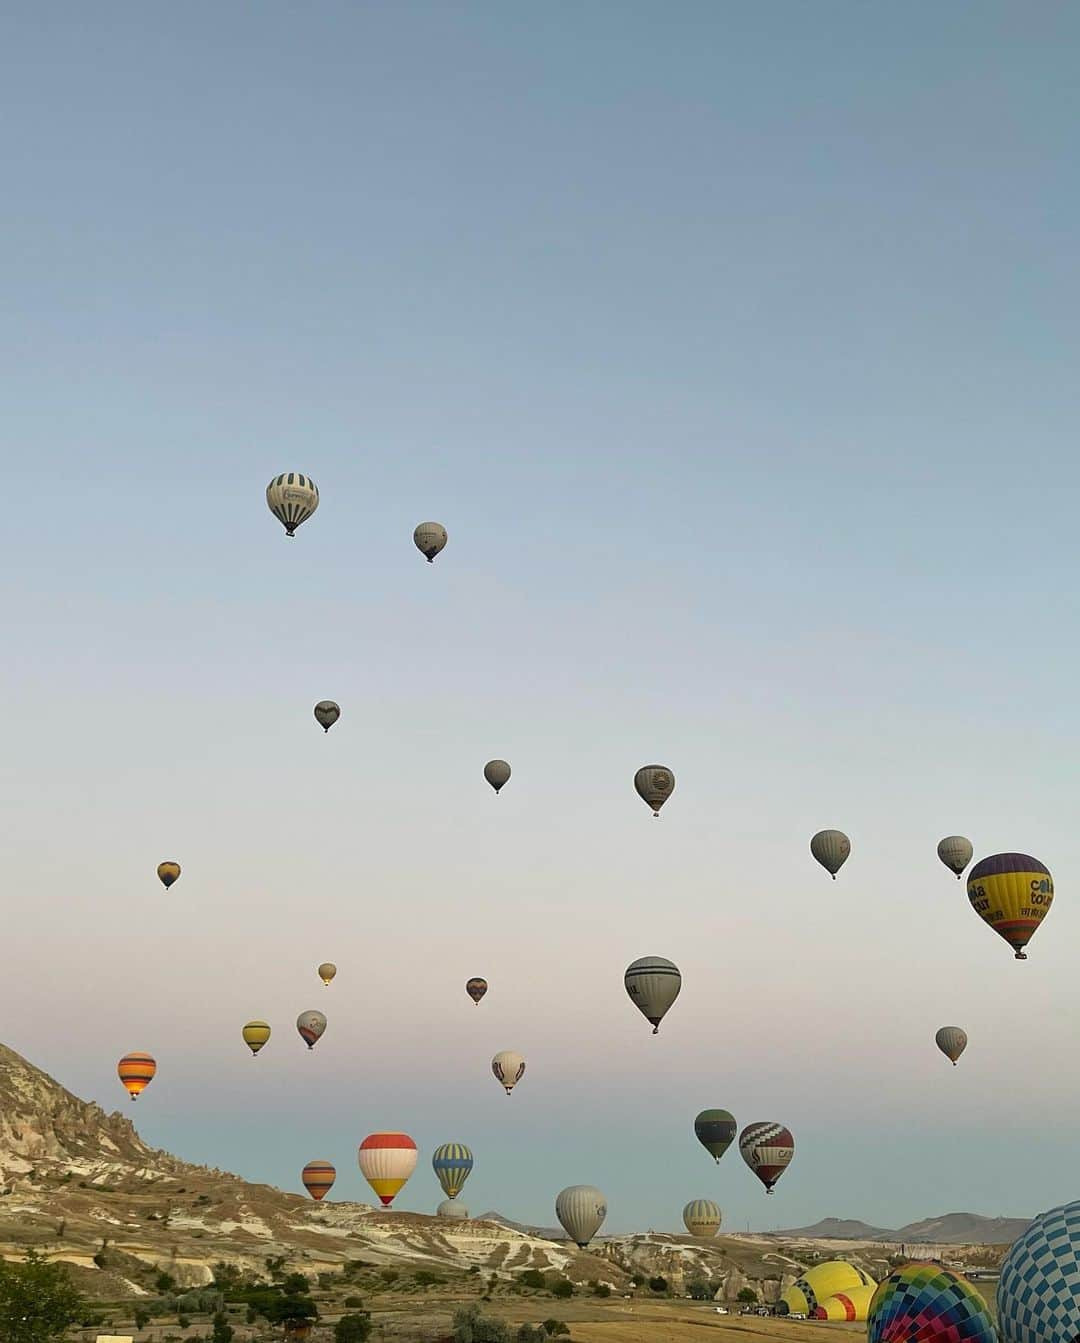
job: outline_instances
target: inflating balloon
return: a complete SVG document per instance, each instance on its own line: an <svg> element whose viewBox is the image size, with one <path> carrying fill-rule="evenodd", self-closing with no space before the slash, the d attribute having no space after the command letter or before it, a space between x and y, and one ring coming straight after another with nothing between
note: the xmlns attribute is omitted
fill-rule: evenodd
<svg viewBox="0 0 1080 1343"><path fill-rule="evenodd" d="M316 1160L307 1163L302 1172L302 1182L312 1198L317 1201L321 1201L333 1186L336 1178L336 1168L329 1162Z"/></svg>
<svg viewBox="0 0 1080 1343"><path fill-rule="evenodd" d="M1040 1214L1011 1246L1002 1265L997 1293L998 1317L1002 1343L1067 1343L1080 1337L1080 1201L1074 1201Z"/></svg>
<svg viewBox="0 0 1080 1343"><path fill-rule="evenodd" d="M166 861L159 864L157 868L157 876L163 885L167 890L178 879L181 874L181 869L179 864L174 861Z"/></svg>
<svg viewBox="0 0 1080 1343"><path fill-rule="evenodd" d="M358 1150L358 1160L361 1172L384 1206L389 1206L415 1169L417 1158L416 1144L407 1134L396 1132L378 1132L365 1137Z"/></svg>
<svg viewBox="0 0 1080 1343"><path fill-rule="evenodd" d="M820 1303L840 1293L851 1294L867 1287L872 1295L877 1285L871 1276L843 1259L819 1264L801 1274L792 1285L782 1291L775 1313L782 1316L792 1313L801 1313L811 1317Z"/></svg>
<svg viewBox="0 0 1080 1343"><path fill-rule="evenodd" d="M503 786L508 782L511 776L511 767L507 762L499 759L493 759L486 763L483 771L485 779L498 795Z"/></svg>
<svg viewBox="0 0 1080 1343"><path fill-rule="evenodd" d="M624 972L624 986L631 999L653 1027L653 1035L658 1033L660 1023L678 996L681 989L681 973L672 961L656 956L647 956L634 961Z"/></svg>
<svg viewBox="0 0 1080 1343"><path fill-rule="evenodd" d="M956 1066L957 1061L966 1048L968 1041L967 1033L961 1028L953 1026L943 1026L936 1032L935 1039L937 1046L946 1057Z"/></svg>
<svg viewBox="0 0 1080 1343"><path fill-rule="evenodd" d="M694 1132L698 1140L713 1157L717 1163L735 1138L737 1131L737 1124L731 1113L723 1109L709 1109L699 1113L694 1122Z"/></svg>
<svg viewBox="0 0 1080 1343"><path fill-rule="evenodd" d="M461 1143L445 1143L437 1148L433 1154L432 1167L447 1197L452 1200L457 1197L474 1165L473 1155L468 1147Z"/></svg>
<svg viewBox="0 0 1080 1343"><path fill-rule="evenodd" d="M1002 853L981 860L968 873L967 896L976 913L1014 949L1016 960L1027 959L1024 949L1048 912L1054 897L1054 884L1050 872L1038 859L1019 853Z"/></svg>
<svg viewBox="0 0 1080 1343"><path fill-rule="evenodd" d="M868 1343L996 1343L997 1333L985 1301L964 1277L937 1263L912 1263L898 1269L881 1282L871 1302L868 1313ZM1039 1335L1039 1343L1050 1343L1054 1335Z"/></svg>
<svg viewBox="0 0 1080 1343"><path fill-rule="evenodd" d="M856 1322L865 1322L876 1290L875 1284L850 1289L848 1292L838 1293L823 1300L809 1313L809 1317L816 1320L822 1320Z"/></svg>
<svg viewBox="0 0 1080 1343"><path fill-rule="evenodd" d="M473 977L468 980L465 987L468 996L473 1000L474 1004L478 1006L481 1000L486 994L488 990L488 985L485 979L477 977Z"/></svg>
<svg viewBox="0 0 1080 1343"><path fill-rule="evenodd" d="M297 1019L296 1025L298 1031L310 1050L321 1037L326 1030L327 1020L323 1014L316 1010L310 1010L301 1013Z"/></svg>
<svg viewBox="0 0 1080 1343"><path fill-rule="evenodd" d="M592 1186L576 1185L563 1189L556 1199L555 1209L558 1220L572 1240L581 1248L585 1248L598 1231L607 1214L606 1198L601 1191Z"/></svg>
<svg viewBox="0 0 1080 1343"><path fill-rule="evenodd" d="M970 840L962 836L953 835L942 838L937 847L937 853L940 860L960 879L964 870L970 862L973 856L973 847Z"/></svg>
<svg viewBox="0 0 1080 1343"><path fill-rule="evenodd" d="M747 1126L739 1137L740 1152L745 1162L763 1184L767 1193L771 1194L776 1183L794 1157L794 1137L784 1125L768 1122L757 1122Z"/></svg>
<svg viewBox="0 0 1080 1343"><path fill-rule="evenodd" d="M340 708L336 702L325 700L317 703L314 708L314 716L326 733L337 722L340 716Z"/></svg>
<svg viewBox="0 0 1080 1343"><path fill-rule="evenodd" d="M850 855L851 845L849 838L840 830L824 830L815 834L810 841L810 849L813 856L831 875L835 881L837 873Z"/></svg>
<svg viewBox="0 0 1080 1343"><path fill-rule="evenodd" d="M716 1235L721 1224L722 1217L721 1210L715 1202L707 1199L696 1199L687 1203L683 1210L683 1220L689 1234L699 1237L710 1238Z"/></svg>
<svg viewBox="0 0 1080 1343"><path fill-rule="evenodd" d="M425 522L418 525L414 531L414 543L430 564L446 545L448 537L445 527L436 522Z"/></svg>
<svg viewBox="0 0 1080 1343"><path fill-rule="evenodd" d="M456 1220L464 1220L469 1218L469 1212L467 1208L455 1200L448 1199L437 1205L436 1216L447 1219Z"/></svg>
<svg viewBox="0 0 1080 1343"><path fill-rule="evenodd" d="M655 818L659 816L660 809L672 794L675 784L673 772L664 765L649 765L641 768L635 773L634 786L639 796L652 810Z"/></svg>
<svg viewBox="0 0 1080 1343"><path fill-rule="evenodd" d="M242 1027L242 1038L251 1050L252 1054L256 1055L267 1042L271 1035L271 1027L263 1020L251 1020Z"/></svg>
<svg viewBox="0 0 1080 1343"><path fill-rule="evenodd" d="M311 479L299 473L289 472L273 478L267 487L266 496L268 506L273 514L285 526L287 537L293 537L296 529L316 511L319 503L319 490Z"/></svg>
<svg viewBox="0 0 1080 1343"><path fill-rule="evenodd" d="M156 1075L157 1065L153 1057L147 1053L139 1052L130 1052L121 1058L117 1066L118 1076L134 1102L144 1090Z"/></svg>
<svg viewBox="0 0 1080 1343"><path fill-rule="evenodd" d="M505 1089L508 1096L514 1087L524 1074L526 1065L523 1056L515 1051L505 1050L496 1054L492 1060L491 1067L495 1077Z"/></svg>

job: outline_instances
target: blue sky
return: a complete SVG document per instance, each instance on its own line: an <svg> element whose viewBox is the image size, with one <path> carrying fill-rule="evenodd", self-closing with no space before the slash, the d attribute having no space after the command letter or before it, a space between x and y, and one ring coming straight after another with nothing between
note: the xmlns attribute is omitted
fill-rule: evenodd
<svg viewBox="0 0 1080 1343"><path fill-rule="evenodd" d="M674 1228L687 1198L717 1197L731 1226L797 1225L831 1213L891 1224L947 1209L1031 1213L1068 1193L1080 1085L1073 1078L1076 665L1077 344L1076 13L1054 5L865 6L200 4L137 11L109 4L0 18L8 69L0 338L5 374L6 720L0 873L9 896L4 1039L82 1095L121 1105L114 1060L130 1048L154 1052L161 1072L136 1110L143 1136L182 1155L292 1188L306 1159L334 1159L342 1196L365 1197L354 1148L372 1128L404 1127L425 1151L401 1206L428 1210L440 1196L426 1158L441 1140L468 1141L478 1158L465 1201L546 1222L564 1184L600 1184L616 1229ZM933 851L939 837L959 830L984 852L1029 850L1054 870L1059 899L1023 966L980 924ZM797 1160L768 1202L732 1152L717 1171L689 1134L694 1113L712 1104L793 1127ZM656 1040L623 994L622 968L647 952L678 961L686 987ZM320 511L289 543L262 503L267 479L289 468L311 473L323 491ZM656 759L675 769L678 791L657 824L631 792L634 769ZM856 847L835 886L808 858L809 835L839 825ZM529 1073L508 1102L486 1071L499 1047L524 1051ZM412 549L411 528L426 517L446 523L451 543L432 569ZM942 1023L965 1025L972 1045L954 1072L932 1047ZM308 1057L291 1023L312 1005L330 1016L328 1035ZM267 1017L276 1033L257 1061L238 1041L248 1017ZM510 759L515 777L497 800L480 777L489 756ZM325 739L310 706L329 696L344 715ZM165 856L185 867L168 897L152 874ZM479 972L493 988L475 1012L460 986ZM325 992L313 968L329 956L341 972Z"/></svg>

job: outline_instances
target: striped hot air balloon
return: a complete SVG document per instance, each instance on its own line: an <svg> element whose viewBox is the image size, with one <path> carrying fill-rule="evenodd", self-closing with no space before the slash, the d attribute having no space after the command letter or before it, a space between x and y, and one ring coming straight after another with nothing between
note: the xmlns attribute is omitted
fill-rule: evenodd
<svg viewBox="0 0 1080 1343"><path fill-rule="evenodd" d="M647 765L637 770L634 777L634 787L639 796L651 809L655 818L659 817L660 809L672 794L675 786L674 774L668 767L661 765Z"/></svg>
<svg viewBox="0 0 1080 1343"><path fill-rule="evenodd" d="M384 1206L389 1206L415 1169L417 1158L416 1144L408 1135L398 1132L376 1132L365 1138L358 1149L358 1159L361 1172Z"/></svg>
<svg viewBox="0 0 1080 1343"><path fill-rule="evenodd" d="M845 1260L832 1260L817 1265L806 1271L782 1292L776 1308L777 1314L801 1313L812 1317L821 1303L842 1293L848 1296L867 1288L871 1295L878 1285L870 1275Z"/></svg>
<svg viewBox="0 0 1080 1343"><path fill-rule="evenodd" d="M433 1155L432 1167L447 1197L454 1200L460 1192L474 1165L474 1160L470 1149L463 1144L453 1142L444 1144L437 1148Z"/></svg>
<svg viewBox="0 0 1080 1343"><path fill-rule="evenodd" d="M717 1234L722 1220L721 1208L713 1201L708 1199L694 1199L687 1203L683 1210L683 1220L689 1234L697 1237L710 1238Z"/></svg>
<svg viewBox="0 0 1080 1343"><path fill-rule="evenodd" d="M726 1109L709 1109L699 1113L694 1120L694 1132L698 1140L714 1158L717 1163L735 1138L738 1130L734 1117Z"/></svg>
<svg viewBox="0 0 1080 1343"><path fill-rule="evenodd" d="M635 961L624 971L624 987L633 1002L652 1025L654 1035L658 1033L661 1021L675 1001L681 989L681 973L673 962L658 956L646 956Z"/></svg>
<svg viewBox="0 0 1080 1343"><path fill-rule="evenodd" d="M336 1169L330 1162L319 1160L314 1160L307 1163L303 1169L301 1179L307 1191L314 1200L321 1201L333 1186L336 1178Z"/></svg>
<svg viewBox="0 0 1080 1343"><path fill-rule="evenodd" d="M153 1057L147 1053L139 1052L130 1052L121 1058L117 1066L118 1076L134 1102L144 1090L156 1075L157 1065Z"/></svg>
<svg viewBox="0 0 1080 1343"><path fill-rule="evenodd" d="M271 1028L267 1022L260 1020L252 1020L245 1024L242 1030L242 1038L251 1050L254 1057L271 1037Z"/></svg>
<svg viewBox="0 0 1080 1343"><path fill-rule="evenodd" d="M296 528L313 515L319 504L319 491L313 480L300 473L290 472L274 477L266 488L266 498L269 509L285 528L287 537L293 537Z"/></svg>
<svg viewBox="0 0 1080 1343"><path fill-rule="evenodd" d="M824 1299L810 1313L810 1318L817 1320L856 1322L865 1322L868 1317L868 1311L877 1288L875 1283L851 1289L845 1292L840 1292Z"/></svg>
<svg viewBox="0 0 1080 1343"><path fill-rule="evenodd" d="M764 1185L767 1193L771 1194L776 1183L794 1157L794 1137L784 1125L768 1122L757 1122L747 1126L740 1135L739 1148L745 1162Z"/></svg>
<svg viewBox="0 0 1080 1343"><path fill-rule="evenodd" d="M968 1038L965 1031L961 1028L953 1026L943 1026L936 1032L935 1041L940 1051L956 1066L957 1061L967 1046Z"/></svg>
<svg viewBox="0 0 1080 1343"><path fill-rule="evenodd" d="M1054 884L1049 869L1035 857L1016 853L1002 853L981 860L968 873L967 892L970 903L980 917L1014 949L1016 960L1026 959L1025 947L1049 911L1054 895Z"/></svg>
<svg viewBox="0 0 1080 1343"><path fill-rule="evenodd" d="M812 855L830 874L834 880L839 870L850 855L851 843L847 835L838 830L830 829L817 832L810 841L810 848Z"/></svg>
<svg viewBox="0 0 1080 1343"><path fill-rule="evenodd" d="M985 1301L979 1293L964 1277L937 1263L911 1263L895 1271L879 1285L868 1310L867 1343L996 1343L997 1333ZM1058 1343L1051 1334L1038 1334L1039 1343Z"/></svg>

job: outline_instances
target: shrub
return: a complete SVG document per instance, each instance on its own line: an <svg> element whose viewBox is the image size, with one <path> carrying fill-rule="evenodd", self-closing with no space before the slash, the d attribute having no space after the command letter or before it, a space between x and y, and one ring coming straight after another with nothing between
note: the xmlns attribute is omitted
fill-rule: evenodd
<svg viewBox="0 0 1080 1343"><path fill-rule="evenodd" d="M551 1286L551 1294L558 1299L567 1299L571 1297L574 1291L573 1284L565 1276L557 1279Z"/></svg>
<svg viewBox="0 0 1080 1343"><path fill-rule="evenodd" d="M433 1285L442 1284L445 1280L440 1276L428 1270L421 1269L414 1272L414 1280L417 1285L424 1287Z"/></svg>
<svg viewBox="0 0 1080 1343"><path fill-rule="evenodd" d="M453 1316L453 1343L511 1343L511 1334L508 1326L501 1321L485 1317L476 1304L458 1310Z"/></svg>
<svg viewBox="0 0 1080 1343"><path fill-rule="evenodd" d="M379 1276L385 1284L389 1286L397 1280L399 1276L399 1272L391 1268L385 1268L380 1271Z"/></svg>
<svg viewBox="0 0 1080 1343"><path fill-rule="evenodd" d="M372 1325L368 1312L354 1314L348 1314L341 1317L334 1326L334 1335L335 1343L365 1343L371 1333Z"/></svg>
<svg viewBox="0 0 1080 1343"><path fill-rule="evenodd" d="M134 1322L137 1329L142 1330L148 1325L151 1319L151 1312L143 1306L139 1305L134 1308Z"/></svg>
<svg viewBox="0 0 1080 1343"><path fill-rule="evenodd" d="M639 1287L645 1284L646 1280L645 1276L639 1272L633 1274L631 1278L632 1286Z"/></svg>
<svg viewBox="0 0 1080 1343"><path fill-rule="evenodd" d="M570 1332L569 1326L564 1322L550 1317L543 1322L543 1328L545 1332L549 1337L562 1336L568 1336Z"/></svg>
<svg viewBox="0 0 1080 1343"><path fill-rule="evenodd" d="M702 1278L695 1278L688 1283L687 1288L688 1293L693 1300L708 1300L712 1298L713 1294L713 1289L709 1282Z"/></svg>
<svg viewBox="0 0 1080 1343"><path fill-rule="evenodd" d="M186 1315L182 1313L178 1313L178 1324L181 1329L186 1329L190 1323L190 1318Z"/></svg>
<svg viewBox="0 0 1080 1343"><path fill-rule="evenodd" d="M344 1305L348 1308L362 1308L364 1303L362 1297L355 1295L351 1295L345 1298Z"/></svg>
<svg viewBox="0 0 1080 1343"><path fill-rule="evenodd" d="M546 1280L543 1273L534 1268L530 1268L523 1271L520 1275L520 1279L521 1284L527 1287L541 1289L546 1286Z"/></svg>
<svg viewBox="0 0 1080 1343"><path fill-rule="evenodd" d="M648 1279L648 1286L650 1290L655 1293L666 1293L668 1289L668 1281L662 1276L656 1276Z"/></svg>
<svg viewBox="0 0 1080 1343"><path fill-rule="evenodd" d="M758 1299L756 1291L752 1288L747 1286L740 1289L735 1300L742 1303L756 1303Z"/></svg>
<svg viewBox="0 0 1080 1343"><path fill-rule="evenodd" d="M287 1295L302 1295L308 1290L309 1284L306 1276L298 1272L294 1272L287 1275L282 1282L282 1288Z"/></svg>
<svg viewBox="0 0 1080 1343"><path fill-rule="evenodd" d="M602 1298L606 1298L611 1296L611 1288L608 1284L598 1283L592 1289L593 1296Z"/></svg>
<svg viewBox="0 0 1080 1343"><path fill-rule="evenodd" d="M233 1328L228 1322L224 1311L219 1310L213 1317L212 1343L231 1343L234 1332Z"/></svg>
<svg viewBox="0 0 1080 1343"><path fill-rule="evenodd" d="M157 1274L155 1281L155 1290L162 1294L166 1294L174 1290L176 1285L174 1278L166 1272L162 1271Z"/></svg>

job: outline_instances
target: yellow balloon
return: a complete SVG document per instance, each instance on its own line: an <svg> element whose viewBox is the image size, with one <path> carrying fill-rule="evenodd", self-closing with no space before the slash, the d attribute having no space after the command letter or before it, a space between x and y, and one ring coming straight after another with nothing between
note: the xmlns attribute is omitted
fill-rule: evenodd
<svg viewBox="0 0 1080 1343"><path fill-rule="evenodd" d="M1045 865L1037 859L1025 854L1005 853L984 858L972 868L968 876L967 891L970 903L980 917L1012 947L1018 960L1026 959L1024 948L1049 910L1054 896L1053 878Z"/></svg>
<svg viewBox="0 0 1080 1343"><path fill-rule="evenodd" d="M251 1020L242 1028L242 1038L255 1056L271 1036L271 1028L265 1021L257 1020Z"/></svg>
<svg viewBox="0 0 1080 1343"><path fill-rule="evenodd" d="M317 971L325 986L328 986L335 977L337 972L337 967L332 963L327 962L320 964Z"/></svg>

